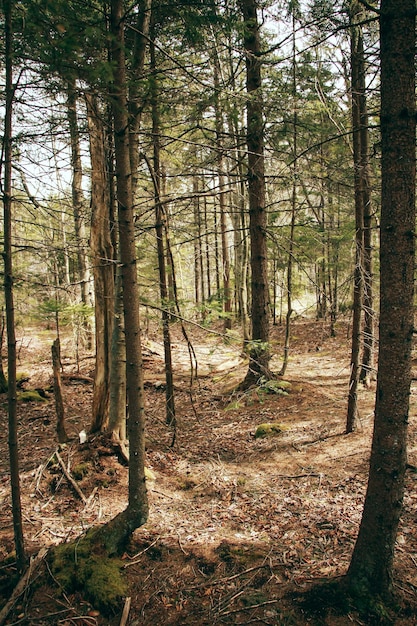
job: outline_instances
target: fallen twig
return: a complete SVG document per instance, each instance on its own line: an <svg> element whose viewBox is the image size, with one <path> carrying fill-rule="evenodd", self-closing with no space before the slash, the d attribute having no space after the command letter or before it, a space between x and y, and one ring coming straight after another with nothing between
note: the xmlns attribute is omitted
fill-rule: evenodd
<svg viewBox="0 0 417 626"><path fill-rule="evenodd" d="M131 597L126 597L123 611L120 623L120 626L125 626L126 623L129 615L131 603Z"/></svg>
<svg viewBox="0 0 417 626"><path fill-rule="evenodd" d="M276 599L274 600L265 601L263 602L258 604L242 607L238 609L234 609L226 612L222 612L221 615L222 617L233 614L239 613L244 611L248 611L252 610L265 606L278 603L280 599Z"/></svg>
<svg viewBox="0 0 417 626"><path fill-rule="evenodd" d="M59 453L56 449L55 455L60 465L64 475L85 505L89 502L81 490L77 482L73 478L67 470L63 461Z"/></svg>
<svg viewBox="0 0 417 626"><path fill-rule="evenodd" d="M159 535L152 543L143 550L132 557L132 559L129 563L125 563L123 567L123 569L124 569L131 566L136 564L140 561L140 557L156 544L159 541L160 537Z"/></svg>

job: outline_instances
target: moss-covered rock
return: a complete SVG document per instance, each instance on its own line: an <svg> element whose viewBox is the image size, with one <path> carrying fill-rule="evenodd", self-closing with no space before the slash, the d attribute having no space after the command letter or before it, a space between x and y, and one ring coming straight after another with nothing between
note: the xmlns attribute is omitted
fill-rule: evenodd
<svg viewBox="0 0 417 626"><path fill-rule="evenodd" d="M284 431L288 430L288 426L284 425L280 423L263 423L258 426L255 433L255 438L261 438L272 437L280 435Z"/></svg>

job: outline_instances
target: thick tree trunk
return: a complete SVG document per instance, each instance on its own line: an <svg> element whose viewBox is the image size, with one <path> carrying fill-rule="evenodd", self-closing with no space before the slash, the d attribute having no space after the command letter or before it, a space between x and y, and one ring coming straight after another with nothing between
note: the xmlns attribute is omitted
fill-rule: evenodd
<svg viewBox="0 0 417 626"><path fill-rule="evenodd" d="M263 103L261 87L261 62L260 57L261 49L256 0L238 0L244 21L244 44L246 59L247 119L248 178L251 256L251 292L252 336L250 344L249 365L248 372L241 386L246 387L256 383L262 377L271 377L269 366L270 357L269 334L269 326L270 312L267 267L267 215L265 203L265 181Z"/></svg>
<svg viewBox="0 0 417 626"><path fill-rule="evenodd" d="M91 432L106 430L108 423L108 417L110 378L111 342L113 326L114 304L114 253L111 237L111 225L110 221L111 207L109 188L109 181L106 172L105 137L102 118L95 98L88 93L86 97L90 142L91 170L91 199L92 209L90 243L92 255L95 301L95 321L96 363L94 385Z"/></svg>
<svg viewBox="0 0 417 626"><path fill-rule="evenodd" d="M6 76L5 91L6 99L4 125L3 154L3 170L4 174L3 187L4 249L3 255L4 261L4 284L8 353L8 442L9 452L13 524L17 566L19 571L23 572L26 562L26 558L23 533L19 468L19 459L17 431L16 357L16 343L13 286L12 233L12 119L14 95L13 78L13 35L12 24L13 2L9 0L3 2L5 25L5 70Z"/></svg>
<svg viewBox="0 0 417 626"><path fill-rule="evenodd" d="M392 590L393 561L395 542L402 505L407 454L406 445L411 375L411 349L413 333L413 315L415 240L415 62L415 0L382 0L380 11L382 180L380 261L381 267L379 345L379 359L374 430L370 464L369 480L361 524L348 573L348 580L353 591L358 594L388 596Z"/></svg>

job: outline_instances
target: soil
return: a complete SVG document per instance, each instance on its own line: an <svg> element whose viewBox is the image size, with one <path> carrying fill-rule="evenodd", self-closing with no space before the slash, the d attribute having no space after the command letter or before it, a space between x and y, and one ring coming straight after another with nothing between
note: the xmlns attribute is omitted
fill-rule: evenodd
<svg viewBox="0 0 417 626"><path fill-rule="evenodd" d="M335 338L324 323L300 319L292 326L291 355L285 378L292 386L287 396L264 386L243 394L233 391L246 373L247 363L232 335L228 343L218 334L194 326L188 330L198 362L197 376L191 376L188 351L178 327L173 326L177 424L176 435L165 423L163 349L157 332L144 336L144 353L147 425L147 464L154 476L148 482L150 513L147 524L135 532L123 558L130 599L106 615L90 603L82 589L72 594L64 593L53 576L46 558L34 560L39 551L75 539L92 526L104 524L127 506L127 467L106 439L96 434L80 444L79 432L89 429L91 408L93 355L85 351L77 365L72 337L62 340L65 413L69 443L59 449L59 455L84 496L83 501L70 484L57 460L55 403L51 390L51 333L22 329L19 341L19 371L23 373L25 389L41 388L46 394L45 402L18 402L20 461L24 532L27 550L33 557L33 570L3 623L29 625L132 625L140 626L239 624L294 625L335 625L385 623L407 626L417 625L416 465L417 461L416 387L413 382L410 417L409 462L404 509L396 546L395 567L396 607L378 615L364 615L343 603L337 589L324 583L341 580L347 569L360 522L366 486L372 427L375 389L360 388L358 425L354 433L345 435L349 363L349 328L339 322ZM8 467L7 397L0 396L0 608L10 597L18 579L13 561L13 535ZM281 366L283 328L278 326L271 331L275 354L271 369L278 371ZM261 423L280 423L273 437L255 438L255 431Z"/></svg>

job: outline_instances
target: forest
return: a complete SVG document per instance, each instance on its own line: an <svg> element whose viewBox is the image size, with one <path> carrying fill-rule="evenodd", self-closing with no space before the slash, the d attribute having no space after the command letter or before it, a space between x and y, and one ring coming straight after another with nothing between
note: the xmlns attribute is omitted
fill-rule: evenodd
<svg viewBox="0 0 417 626"><path fill-rule="evenodd" d="M416 199L415 2L404 0L367 1L289 0L140 0L2 0L0 49L2 145L0 165L3 278L0 367L0 624L70 625L255 624L280 625L417 624L417 537L415 531L417 454L414 297Z"/></svg>

